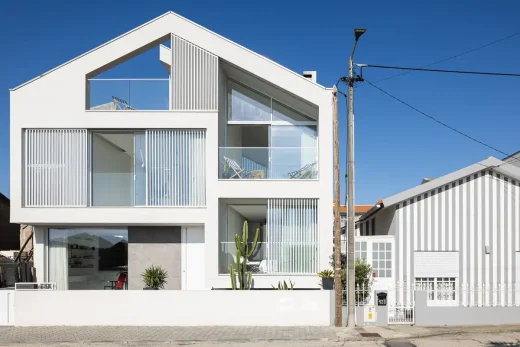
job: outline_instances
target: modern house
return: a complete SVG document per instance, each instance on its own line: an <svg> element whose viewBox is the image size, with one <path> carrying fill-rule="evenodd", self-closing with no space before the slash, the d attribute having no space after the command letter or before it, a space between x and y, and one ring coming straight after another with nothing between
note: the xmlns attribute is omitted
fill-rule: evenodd
<svg viewBox="0 0 520 347"><path fill-rule="evenodd" d="M397 289L389 291L389 304L398 307L413 307L414 300L413 296L414 290L427 291L428 305L445 306L520 306L520 168L504 161L491 157L487 159L382 200L360 218L359 224L363 225L361 236L356 238L356 256L365 258L372 266L378 289ZM490 320L479 323L484 324Z"/></svg>
<svg viewBox="0 0 520 347"><path fill-rule="evenodd" d="M160 265L168 271L167 290L199 290L230 287L229 266L236 263L234 236L242 233L243 221L249 221L249 241L253 240L255 230L260 230L258 247L250 259L248 270L254 272L254 287L268 288L290 278L298 288L319 288L317 272L328 267L333 246L330 207L332 196L332 90L317 84L315 72L296 73L174 13L169 12L10 90L11 182L11 222L34 225L34 262L38 282L52 282L61 290L104 290L126 272L124 289L142 290L141 272L151 265ZM110 70L150 50L156 50L158 63L166 76L162 79L120 79L102 78Z"/></svg>

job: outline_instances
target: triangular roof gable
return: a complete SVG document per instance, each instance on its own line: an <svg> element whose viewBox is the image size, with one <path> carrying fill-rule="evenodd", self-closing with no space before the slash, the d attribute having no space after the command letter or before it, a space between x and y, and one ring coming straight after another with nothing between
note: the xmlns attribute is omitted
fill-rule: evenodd
<svg viewBox="0 0 520 347"><path fill-rule="evenodd" d="M520 168L511 165L493 157L489 157L488 159L484 160L436 179L412 188L405 191L389 197L383 200L383 204L385 208L399 203L419 195L438 188L447 184L489 168L496 172L503 174L509 177L514 178L520 181Z"/></svg>
<svg viewBox="0 0 520 347"><path fill-rule="evenodd" d="M316 97L316 90L327 90L323 87L265 57L258 54L223 37L173 12L168 12L160 16L59 66L11 90L14 91L48 75L59 69L76 64L81 66L85 76L97 74L118 63L127 59L129 55L134 55L162 41L171 33L180 37L223 59L272 83L308 101L319 104L320 99Z"/></svg>

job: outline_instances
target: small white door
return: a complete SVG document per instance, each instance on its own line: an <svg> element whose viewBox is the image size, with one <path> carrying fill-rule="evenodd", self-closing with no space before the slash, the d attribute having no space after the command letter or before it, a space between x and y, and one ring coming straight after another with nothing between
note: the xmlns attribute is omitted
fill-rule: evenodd
<svg viewBox="0 0 520 347"><path fill-rule="evenodd" d="M182 290L205 290L205 248L204 227L196 227L186 227L182 229L182 255L183 259L182 264Z"/></svg>

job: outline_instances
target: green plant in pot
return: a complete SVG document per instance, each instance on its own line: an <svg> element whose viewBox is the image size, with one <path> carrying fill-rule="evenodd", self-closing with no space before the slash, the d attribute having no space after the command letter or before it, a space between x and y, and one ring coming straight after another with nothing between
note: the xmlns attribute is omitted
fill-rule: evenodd
<svg viewBox="0 0 520 347"><path fill-rule="evenodd" d="M141 274L143 282L145 286L144 290L156 290L163 289L165 284L167 283L166 279L168 275L167 271L160 266L155 266L153 265L148 268Z"/></svg>
<svg viewBox="0 0 520 347"><path fill-rule="evenodd" d="M327 269L322 271L318 273L318 275L322 280L322 288L325 290L332 290L334 286L334 272L331 270Z"/></svg>

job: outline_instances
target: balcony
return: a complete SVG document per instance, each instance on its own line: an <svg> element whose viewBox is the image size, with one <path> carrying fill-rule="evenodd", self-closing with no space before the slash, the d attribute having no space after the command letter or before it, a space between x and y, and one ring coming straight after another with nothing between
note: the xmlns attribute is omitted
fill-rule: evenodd
<svg viewBox="0 0 520 347"><path fill-rule="evenodd" d="M87 82L88 97L87 104L89 110L104 111L120 111L145 110L149 111L158 110L170 110L169 91L169 79L89 79Z"/></svg>
<svg viewBox="0 0 520 347"><path fill-rule="evenodd" d="M219 179L267 179L276 180L299 179L318 179L318 148L314 147L219 147Z"/></svg>

